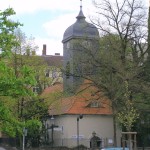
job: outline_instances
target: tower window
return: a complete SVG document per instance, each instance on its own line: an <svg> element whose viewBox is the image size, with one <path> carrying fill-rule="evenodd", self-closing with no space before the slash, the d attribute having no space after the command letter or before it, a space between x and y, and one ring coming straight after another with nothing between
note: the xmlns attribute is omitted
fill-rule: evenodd
<svg viewBox="0 0 150 150"><path fill-rule="evenodd" d="M67 62L66 67L66 78L69 78L70 76L70 62Z"/></svg>
<svg viewBox="0 0 150 150"><path fill-rule="evenodd" d="M71 48L70 47L70 42L67 42L66 45L67 49Z"/></svg>

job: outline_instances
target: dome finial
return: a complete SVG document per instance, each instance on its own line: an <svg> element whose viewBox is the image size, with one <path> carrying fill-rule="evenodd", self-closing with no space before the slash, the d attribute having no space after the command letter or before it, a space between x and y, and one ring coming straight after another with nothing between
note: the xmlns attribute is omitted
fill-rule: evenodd
<svg viewBox="0 0 150 150"><path fill-rule="evenodd" d="M80 0L80 11L77 17L75 18L80 19L85 19L85 17L82 11L82 0Z"/></svg>

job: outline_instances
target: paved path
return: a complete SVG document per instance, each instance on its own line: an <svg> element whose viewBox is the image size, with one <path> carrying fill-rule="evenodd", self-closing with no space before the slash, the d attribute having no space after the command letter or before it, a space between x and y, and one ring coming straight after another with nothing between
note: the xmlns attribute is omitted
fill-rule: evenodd
<svg viewBox="0 0 150 150"><path fill-rule="evenodd" d="M5 149L1 147L0 146L0 150L7 150Z"/></svg>

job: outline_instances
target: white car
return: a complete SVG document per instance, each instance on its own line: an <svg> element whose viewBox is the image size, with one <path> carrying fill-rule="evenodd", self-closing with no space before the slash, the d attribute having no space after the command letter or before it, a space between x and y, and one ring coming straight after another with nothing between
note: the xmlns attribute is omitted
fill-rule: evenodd
<svg viewBox="0 0 150 150"><path fill-rule="evenodd" d="M100 150L128 150L130 149L126 147L123 149L123 147L113 147L109 148L103 148Z"/></svg>

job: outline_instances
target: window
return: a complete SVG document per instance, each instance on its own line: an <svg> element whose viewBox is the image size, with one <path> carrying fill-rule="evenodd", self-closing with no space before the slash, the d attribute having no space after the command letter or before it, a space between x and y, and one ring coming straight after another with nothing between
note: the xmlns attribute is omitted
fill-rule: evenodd
<svg viewBox="0 0 150 150"><path fill-rule="evenodd" d="M52 71L49 71L49 77L52 78L53 76L53 75Z"/></svg>
<svg viewBox="0 0 150 150"><path fill-rule="evenodd" d="M53 70L52 75L53 78L57 78L57 74L59 73L55 70Z"/></svg>
<svg viewBox="0 0 150 150"><path fill-rule="evenodd" d="M67 42L66 45L67 49L71 48L70 47L70 42Z"/></svg>
<svg viewBox="0 0 150 150"><path fill-rule="evenodd" d="M49 72L46 72L45 76L46 74L46 77L49 77Z"/></svg>
<svg viewBox="0 0 150 150"><path fill-rule="evenodd" d="M67 62L66 67L66 78L68 79L70 76L70 62Z"/></svg>
<svg viewBox="0 0 150 150"><path fill-rule="evenodd" d="M90 49L91 45L91 42L86 40L82 42L83 47L89 47Z"/></svg>
<svg viewBox="0 0 150 150"><path fill-rule="evenodd" d="M33 87L33 91L34 93L38 93L39 91L39 87Z"/></svg>
<svg viewBox="0 0 150 150"><path fill-rule="evenodd" d="M50 77L50 70L48 68L45 72L45 76L48 77Z"/></svg>
<svg viewBox="0 0 150 150"><path fill-rule="evenodd" d="M95 108L99 107L99 102L95 101L93 102L91 102L90 106Z"/></svg>

